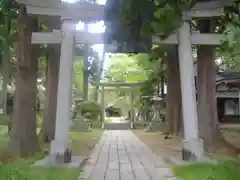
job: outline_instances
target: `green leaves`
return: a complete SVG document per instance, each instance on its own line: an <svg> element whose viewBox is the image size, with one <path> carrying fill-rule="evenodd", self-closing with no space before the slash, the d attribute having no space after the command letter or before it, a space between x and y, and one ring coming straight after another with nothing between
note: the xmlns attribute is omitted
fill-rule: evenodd
<svg viewBox="0 0 240 180"><path fill-rule="evenodd" d="M77 108L80 112L83 117L85 118L93 121L98 119L98 116L99 118L102 112L101 106L97 102L91 101L85 101L78 104L77 103Z"/></svg>
<svg viewBox="0 0 240 180"><path fill-rule="evenodd" d="M83 57L79 56L78 57L77 56L73 66L74 70L73 75L73 83L75 87L75 88L79 89L78 90L82 88L83 84Z"/></svg>
<svg viewBox="0 0 240 180"><path fill-rule="evenodd" d="M140 57L140 55L130 56L130 57L126 55L122 54L114 54L116 55L112 55L112 56L108 72L108 76L110 77L112 81L131 82L138 82L147 80L148 77L142 66L139 63L137 59L137 57Z"/></svg>
<svg viewBox="0 0 240 180"><path fill-rule="evenodd" d="M227 69L227 70L234 71L240 71L240 27L236 27L234 24L230 23L229 22L227 26L226 24L226 29L224 33L225 37L225 39L222 43L220 50L218 52L220 57L222 57L224 62L223 62Z"/></svg>

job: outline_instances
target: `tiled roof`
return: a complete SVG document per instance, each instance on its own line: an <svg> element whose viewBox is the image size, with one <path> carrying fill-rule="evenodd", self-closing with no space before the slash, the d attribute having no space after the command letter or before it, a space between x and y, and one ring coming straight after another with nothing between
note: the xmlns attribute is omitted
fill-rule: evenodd
<svg viewBox="0 0 240 180"><path fill-rule="evenodd" d="M221 72L217 74L216 79L216 83L218 84L223 82L226 83L240 83L240 72Z"/></svg>

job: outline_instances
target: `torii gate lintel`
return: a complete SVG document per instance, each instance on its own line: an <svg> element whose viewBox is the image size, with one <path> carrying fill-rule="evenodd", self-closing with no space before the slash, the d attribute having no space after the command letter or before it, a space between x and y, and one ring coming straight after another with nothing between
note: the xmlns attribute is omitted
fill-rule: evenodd
<svg viewBox="0 0 240 180"><path fill-rule="evenodd" d="M100 20L104 19L103 14L104 10L103 6L97 6L91 7L91 5L81 6L78 7L62 5L60 0L22 0L17 0L21 3L25 4L27 8L27 13L32 14L54 16L62 17L62 27L61 31L56 31L48 33L41 33L35 32L32 36L32 43L35 44L61 44L61 52L59 76L57 110L55 139L52 143L50 154L54 154L55 158L59 157L65 157L65 153L69 151L68 134L68 129L70 122L71 83L73 51L74 43L99 43L104 42L102 37L99 35L94 35L87 33L77 32L70 28L77 20L87 21L91 20ZM190 26L189 19L183 19L183 23L178 32L168 39L164 40L153 38L153 43L158 44L178 44L181 82L184 128L184 137L186 141L184 144L184 149L191 153L196 159L203 157L203 149L201 141L198 134L198 123L196 103L196 92L194 84L194 75L192 55L191 44L219 45L222 37L221 35L213 35L195 34L190 31ZM223 8L226 4L222 5L222 4L209 2L213 8L208 8L207 4L201 6L196 3L196 8L184 13L190 18L197 18L221 16L223 12ZM204 7L205 9L199 9L199 7ZM230 4L233 0L229 0ZM60 3L55 5L57 1Z"/></svg>

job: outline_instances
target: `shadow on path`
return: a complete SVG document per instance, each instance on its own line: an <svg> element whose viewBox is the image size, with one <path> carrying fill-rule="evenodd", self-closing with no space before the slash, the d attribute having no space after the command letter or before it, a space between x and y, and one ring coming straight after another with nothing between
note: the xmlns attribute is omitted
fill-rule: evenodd
<svg viewBox="0 0 240 180"><path fill-rule="evenodd" d="M113 131L105 131L102 136L91 155L88 161L83 168L84 172L80 174L79 180L85 179L88 180L168 180L173 179L173 176L170 167L166 164L162 158L155 155L151 151L148 147L129 130L115 130Z"/></svg>

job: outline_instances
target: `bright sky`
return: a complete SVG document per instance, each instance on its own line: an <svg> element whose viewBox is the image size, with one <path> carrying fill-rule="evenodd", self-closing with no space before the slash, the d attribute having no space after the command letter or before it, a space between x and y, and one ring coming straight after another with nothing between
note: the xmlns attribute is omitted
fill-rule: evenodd
<svg viewBox="0 0 240 180"><path fill-rule="evenodd" d="M74 3L78 2L79 1L83 1L81 0L62 0L63 2ZM99 4L100 4L104 5L106 2L106 0L99 0L95 1Z"/></svg>
<svg viewBox="0 0 240 180"><path fill-rule="evenodd" d="M105 28L106 28L104 24L104 21L98 21L100 22L88 24L88 32L93 33L103 33L105 32ZM93 48L97 53L98 51L99 57L103 57L103 51L104 45L102 44L95 44L94 46L93 44ZM84 24L83 22L79 22L76 26L76 30L83 31L84 29ZM64 2L73 3L75 3L82 0L61 0ZM106 0L97 0L97 3L103 5L106 3ZM104 69L107 68L108 64L106 60L104 64Z"/></svg>
<svg viewBox="0 0 240 180"><path fill-rule="evenodd" d="M91 33L103 33L105 32L105 28L106 28L104 24L104 21L98 21L100 22L88 24L88 31ZM103 52L103 49L104 45L102 44L95 44L97 45L93 45L94 50L96 50L99 54L101 56ZM76 29L79 30L84 30L84 24L83 22L79 22L76 26Z"/></svg>
<svg viewBox="0 0 240 180"><path fill-rule="evenodd" d="M93 33L104 33L106 28L104 24L104 21L98 21L100 22L88 24L88 32ZM100 58L104 57L103 56L103 52L104 44L95 44L94 46L93 44L93 49L97 52L98 52ZM110 58L109 60L108 55L105 55L104 65L103 69L106 70L108 69ZM83 31L84 29L84 24L83 22L79 22L76 26L76 30ZM79 1L86 1L84 0L61 0L64 2L71 3L75 3ZM102 5L106 4L106 0L96 0L97 3Z"/></svg>

